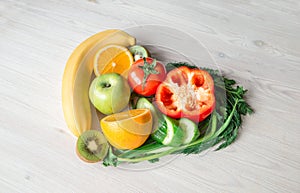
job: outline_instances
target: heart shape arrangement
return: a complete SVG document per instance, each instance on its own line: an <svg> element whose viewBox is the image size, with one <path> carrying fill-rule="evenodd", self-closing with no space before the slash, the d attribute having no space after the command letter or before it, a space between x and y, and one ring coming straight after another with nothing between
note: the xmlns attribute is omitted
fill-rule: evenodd
<svg viewBox="0 0 300 193"><path fill-rule="evenodd" d="M66 65L63 78L62 91L62 102L65 119L69 129L77 138L76 149L77 155L84 161L92 163L101 162L106 166L117 166L122 163L134 163L146 161L157 162L160 158L172 154L197 154L218 144L217 150L227 147L235 140L238 134L238 130L242 123L242 116L254 112L244 98L246 91L242 86L235 86L235 81L222 76L219 71L186 62L179 61L164 63L160 58L152 56L146 45L136 44L136 38L121 30L106 30L89 38L78 46L71 55Z"/></svg>

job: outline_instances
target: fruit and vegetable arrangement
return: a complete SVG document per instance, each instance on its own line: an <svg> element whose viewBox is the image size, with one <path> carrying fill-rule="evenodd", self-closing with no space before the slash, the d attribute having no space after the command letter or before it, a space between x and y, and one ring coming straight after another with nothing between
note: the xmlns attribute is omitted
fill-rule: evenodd
<svg viewBox="0 0 300 193"><path fill-rule="evenodd" d="M151 56L146 47L135 43L135 38L120 30L106 30L91 37L78 46L70 57L66 65L63 78L62 93L62 101L65 119L70 130L77 138L76 153L84 161L93 163L102 161L104 166L117 166L122 163L136 163L144 161L155 162L166 155L177 154L196 154L213 147L217 150L227 147L237 138L238 131L242 123L242 116L254 112L244 98L246 91L242 86L235 86L236 82L221 75L219 71L198 66L184 62L171 62L166 64Z"/></svg>

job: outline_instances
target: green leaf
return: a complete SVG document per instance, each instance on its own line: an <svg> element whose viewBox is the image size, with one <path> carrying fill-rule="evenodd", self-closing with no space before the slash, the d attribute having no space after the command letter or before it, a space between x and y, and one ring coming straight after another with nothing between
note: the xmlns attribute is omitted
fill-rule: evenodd
<svg viewBox="0 0 300 193"><path fill-rule="evenodd" d="M159 161L159 158L154 158L156 159L147 160L151 163L154 163Z"/></svg>
<svg viewBox="0 0 300 193"><path fill-rule="evenodd" d="M117 156L113 153L112 147L110 147L107 155L103 161L103 165L106 166L115 166L115 167L119 164Z"/></svg>
<svg viewBox="0 0 300 193"><path fill-rule="evenodd" d="M179 62L175 63L170 63L166 64L166 69L168 72L176 68L178 68L182 66L186 66L190 68L198 68L197 66L190 64L186 62Z"/></svg>

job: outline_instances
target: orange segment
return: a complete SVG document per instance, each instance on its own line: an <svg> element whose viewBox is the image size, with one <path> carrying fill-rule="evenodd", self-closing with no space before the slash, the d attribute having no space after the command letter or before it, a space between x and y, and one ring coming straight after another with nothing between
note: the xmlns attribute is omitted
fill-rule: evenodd
<svg viewBox="0 0 300 193"><path fill-rule="evenodd" d="M114 72L122 75L127 78L127 74L129 69L134 61L133 62L133 57L129 50L125 47L124 47L117 45L109 45L101 49L95 54L94 61L94 71L97 77L98 76L102 74Z"/></svg>
<svg viewBox="0 0 300 193"><path fill-rule="evenodd" d="M114 114L104 117L100 122L102 130L106 138L112 146L118 149L134 149L142 145L147 139L151 133L152 129L152 118L151 113L149 109L136 109Z"/></svg>

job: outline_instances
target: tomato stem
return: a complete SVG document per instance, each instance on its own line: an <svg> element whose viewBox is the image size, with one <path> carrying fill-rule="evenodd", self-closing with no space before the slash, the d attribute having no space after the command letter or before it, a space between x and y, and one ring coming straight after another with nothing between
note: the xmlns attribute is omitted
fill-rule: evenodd
<svg viewBox="0 0 300 193"><path fill-rule="evenodd" d="M157 62L156 64L156 59L153 59L152 63L149 63L147 62L145 57L142 59L144 60L144 64L143 66L139 66L139 68L141 68L143 70L144 74L142 85L142 89L144 92L144 86L145 88L146 81L149 75L154 74L158 74L160 73L156 70L155 69Z"/></svg>

